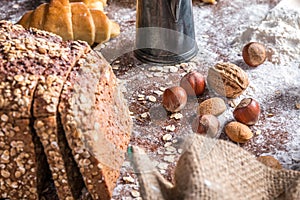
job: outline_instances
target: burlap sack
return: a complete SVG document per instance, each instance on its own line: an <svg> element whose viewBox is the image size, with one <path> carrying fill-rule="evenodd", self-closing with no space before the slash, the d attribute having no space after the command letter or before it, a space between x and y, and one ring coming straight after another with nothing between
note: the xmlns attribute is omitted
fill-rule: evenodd
<svg viewBox="0 0 300 200"><path fill-rule="evenodd" d="M174 178L174 185L164 179L158 172L151 161L147 156L144 151L137 147L132 147L131 158L139 179L141 194L143 200L191 200L204 199L237 200L247 199L252 200L261 199L272 200L277 199L300 200L300 172L287 170L276 170L268 167L257 161L255 157L243 149L232 143L220 140L212 139L193 134L188 136L184 143L185 148L176 166Z"/></svg>

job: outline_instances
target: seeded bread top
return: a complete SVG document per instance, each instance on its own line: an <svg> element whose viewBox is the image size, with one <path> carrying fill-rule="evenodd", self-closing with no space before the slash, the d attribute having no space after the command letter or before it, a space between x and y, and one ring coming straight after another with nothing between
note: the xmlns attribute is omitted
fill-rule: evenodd
<svg viewBox="0 0 300 200"><path fill-rule="evenodd" d="M34 144L32 140L31 132L30 127L30 120L26 119L16 120L7 113L0 111L0 122L1 126L0 135L0 151L1 155L0 160L1 165L0 182L0 199L2 198L21 199L19 198L30 199L37 199L37 184L38 180L35 178L37 173L36 154L34 151ZM24 191L20 194L19 190Z"/></svg>
<svg viewBox="0 0 300 200"><path fill-rule="evenodd" d="M69 43L65 47L61 47L60 55L57 56L61 58L53 65L52 65L45 70L42 76L40 76L36 90L34 96L33 115L36 117L44 117L56 114L60 94L64 84L70 72L76 63L82 56L90 51L90 49L86 42L74 41Z"/></svg>
<svg viewBox="0 0 300 200"><path fill-rule="evenodd" d="M88 45L84 42L66 42L62 41L62 38L54 34L34 29L25 30L21 25L14 25L10 22L6 21L0 21L0 94L0 109L6 111L19 111L17 112L13 112L16 118L30 118L30 111L34 92L39 79L47 70L47 74L54 72L49 69L56 69L58 72L61 66L69 66L75 63L78 58L85 52L89 50ZM65 68L60 70L62 72Z"/></svg>

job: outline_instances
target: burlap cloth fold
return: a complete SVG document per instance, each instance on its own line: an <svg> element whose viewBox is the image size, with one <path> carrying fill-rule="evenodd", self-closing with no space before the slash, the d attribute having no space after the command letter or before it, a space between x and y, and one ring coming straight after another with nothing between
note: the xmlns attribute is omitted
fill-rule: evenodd
<svg viewBox="0 0 300 200"><path fill-rule="evenodd" d="M153 163L144 152L139 147L133 146L131 156L133 165L139 179L141 194L143 200L190 200L205 199L236 200L249 199L253 200L260 199L273 200L275 199L300 200L300 172L288 170L276 170L268 167L257 161L255 157L246 151L234 144L229 142L208 138L194 134L189 136L185 139L184 146L185 148L176 166L174 177L174 185L164 179L153 165Z"/></svg>

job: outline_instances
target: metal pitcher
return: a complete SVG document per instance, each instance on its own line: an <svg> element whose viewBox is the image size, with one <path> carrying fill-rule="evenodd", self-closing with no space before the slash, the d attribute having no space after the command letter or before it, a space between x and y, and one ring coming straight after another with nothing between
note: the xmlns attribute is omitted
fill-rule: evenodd
<svg viewBox="0 0 300 200"><path fill-rule="evenodd" d="M137 0L136 40L136 48L135 53L136 57L143 61L150 62L161 63L166 64L175 63L189 60L197 54L198 50L195 40L195 35L192 8L192 0Z"/></svg>

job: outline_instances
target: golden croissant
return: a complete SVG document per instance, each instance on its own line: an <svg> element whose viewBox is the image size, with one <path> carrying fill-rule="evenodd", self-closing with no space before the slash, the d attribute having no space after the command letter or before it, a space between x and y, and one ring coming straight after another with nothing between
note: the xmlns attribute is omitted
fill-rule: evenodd
<svg viewBox="0 0 300 200"><path fill-rule="evenodd" d="M54 33L61 36L65 40L82 40L87 42L91 45L94 43L102 43L107 41L111 38L113 38L120 34L120 28L118 24L110 20L103 12L103 8L106 4L106 0L92 0L72 1L71 3L67 0L50 0L50 3L46 3L42 4L35 9L24 14L18 23L27 28L32 27Z"/></svg>
<svg viewBox="0 0 300 200"><path fill-rule="evenodd" d="M106 0L70 0L70 2L82 2L86 4L89 9L95 9L102 10L103 12L103 8L106 6L107 1L106 3Z"/></svg>

